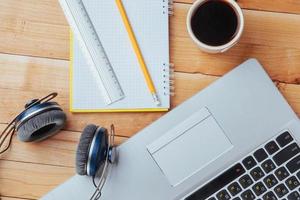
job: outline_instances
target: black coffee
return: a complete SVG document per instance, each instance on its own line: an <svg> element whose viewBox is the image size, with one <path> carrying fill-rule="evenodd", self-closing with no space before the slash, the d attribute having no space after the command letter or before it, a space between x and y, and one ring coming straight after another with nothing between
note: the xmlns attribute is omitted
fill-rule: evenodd
<svg viewBox="0 0 300 200"><path fill-rule="evenodd" d="M192 30L197 39L206 44L212 46L220 46L225 44L231 41L234 37L236 33L238 25L238 19L235 10L227 3L221 0L210 0L201 5L195 12L191 20L191 24Z"/></svg>

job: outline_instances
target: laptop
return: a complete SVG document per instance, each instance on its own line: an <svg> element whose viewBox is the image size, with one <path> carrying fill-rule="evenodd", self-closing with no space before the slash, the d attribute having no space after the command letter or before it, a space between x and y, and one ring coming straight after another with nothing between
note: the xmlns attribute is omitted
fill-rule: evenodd
<svg viewBox="0 0 300 200"><path fill-rule="evenodd" d="M230 199L243 200L262 199L266 200L287 199L299 199L300 165L300 124L297 116L282 96L257 60L250 59L233 70L187 101L152 124L118 147L118 162L109 169L109 174L100 199L109 200L224 200ZM42 198L46 200L80 200L89 199L95 189L89 177L75 176Z"/></svg>

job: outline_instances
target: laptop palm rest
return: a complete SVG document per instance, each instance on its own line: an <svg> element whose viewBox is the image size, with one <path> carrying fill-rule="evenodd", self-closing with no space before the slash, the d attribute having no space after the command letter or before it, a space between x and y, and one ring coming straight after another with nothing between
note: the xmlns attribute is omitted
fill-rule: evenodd
<svg viewBox="0 0 300 200"><path fill-rule="evenodd" d="M147 146L147 149L156 163L168 180L172 186L176 186L203 168L223 154L231 149L233 146L232 144L221 128L207 108L203 108L173 128L151 144Z"/></svg>

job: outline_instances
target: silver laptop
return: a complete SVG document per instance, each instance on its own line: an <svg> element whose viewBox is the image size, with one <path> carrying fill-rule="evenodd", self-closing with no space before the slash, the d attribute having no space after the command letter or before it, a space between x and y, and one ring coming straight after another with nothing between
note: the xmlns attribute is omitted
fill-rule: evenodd
<svg viewBox="0 0 300 200"><path fill-rule="evenodd" d="M261 66L255 59L250 59L160 119L149 126L121 145L117 149L119 155L118 162L110 168L108 178L104 187L101 199L106 200L201 200L208 199L214 200L241 199L245 200L260 199L270 200L281 199L300 199L299 192L300 170L300 150L298 145L300 140L300 124L297 116L290 107ZM88 200L95 189L90 178L75 176L68 181L44 197L45 200Z"/></svg>

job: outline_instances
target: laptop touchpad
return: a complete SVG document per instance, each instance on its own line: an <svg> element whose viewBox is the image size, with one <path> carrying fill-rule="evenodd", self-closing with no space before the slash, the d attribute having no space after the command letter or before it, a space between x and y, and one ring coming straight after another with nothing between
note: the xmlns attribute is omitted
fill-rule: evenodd
<svg viewBox="0 0 300 200"><path fill-rule="evenodd" d="M233 146L223 131L207 108L203 108L170 130L157 140L147 146L149 152L172 186L176 186L200 170L232 148Z"/></svg>

